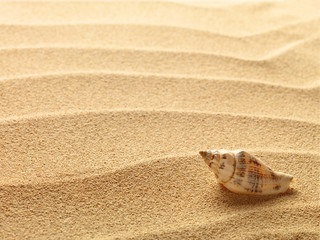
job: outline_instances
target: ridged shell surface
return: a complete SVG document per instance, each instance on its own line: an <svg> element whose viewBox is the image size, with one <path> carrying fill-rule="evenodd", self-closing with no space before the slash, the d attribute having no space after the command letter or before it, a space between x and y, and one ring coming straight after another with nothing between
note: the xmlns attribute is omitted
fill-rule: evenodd
<svg viewBox="0 0 320 240"><path fill-rule="evenodd" d="M263 195L269 195L282 193L288 190L290 183L293 179L293 176L283 173L274 171L263 162L247 152L242 150L229 151L225 150L207 150L205 151L200 151L200 154L204 159L206 163L214 173L219 183L223 184L228 189L233 192L244 194Z"/></svg>

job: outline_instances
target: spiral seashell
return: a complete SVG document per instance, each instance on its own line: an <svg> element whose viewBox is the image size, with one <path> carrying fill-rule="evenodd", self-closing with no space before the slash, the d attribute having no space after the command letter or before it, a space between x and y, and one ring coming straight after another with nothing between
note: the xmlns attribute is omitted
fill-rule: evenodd
<svg viewBox="0 0 320 240"><path fill-rule="evenodd" d="M214 172L218 182L222 184L231 191L236 193L258 195L270 195L282 193L287 191L290 183L293 179L293 176L283 173L274 171L264 163L250 154L242 150L231 151L223 150L208 150L199 152L204 159L206 163Z"/></svg>

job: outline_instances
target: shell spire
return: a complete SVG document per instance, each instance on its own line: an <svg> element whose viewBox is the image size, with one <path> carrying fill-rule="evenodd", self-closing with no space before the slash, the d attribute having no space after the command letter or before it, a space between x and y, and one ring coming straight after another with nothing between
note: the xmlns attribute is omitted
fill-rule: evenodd
<svg viewBox="0 0 320 240"><path fill-rule="evenodd" d="M293 176L283 173L274 171L264 163L250 154L242 150L230 151L225 150L212 150L200 151L199 153L210 168L214 172L218 182L222 184L228 189L233 192L244 194L263 195L270 195L282 193L287 191L292 180L293 180Z"/></svg>

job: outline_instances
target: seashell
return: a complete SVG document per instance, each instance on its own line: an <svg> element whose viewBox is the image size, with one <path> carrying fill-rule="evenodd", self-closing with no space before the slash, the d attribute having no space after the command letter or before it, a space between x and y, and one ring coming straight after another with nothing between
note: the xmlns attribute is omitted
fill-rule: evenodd
<svg viewBox="0 0 320 240"><path fill-rule="evenodd" d="M229 151L225 150L208 150L199 152L204 159L206 163L215 174L218 182L222 184L228 189L233 192L242 194L263 195L269 195L283 193L288 190L290 183L293 179L293 176L283 173L274 171L264 163L250 154L242 150Z"/></svg>

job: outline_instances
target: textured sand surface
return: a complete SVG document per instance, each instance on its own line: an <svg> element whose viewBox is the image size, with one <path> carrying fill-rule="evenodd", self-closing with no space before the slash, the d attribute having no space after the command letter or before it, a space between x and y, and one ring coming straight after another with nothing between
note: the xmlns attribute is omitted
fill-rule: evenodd
<svg viewBox="0 0 320 240"><path fill-rule="evenodd" d="M0 239L264 239L320 239L320 233L320 51L320 1L288 1L233 3L112 2L0 2ZM214 175L203 162L197 151L214 148L243 149L250 151L276 170L292 174L295 179L289 192L280 196L255 197L234 194L217 184Z"/></svg>

